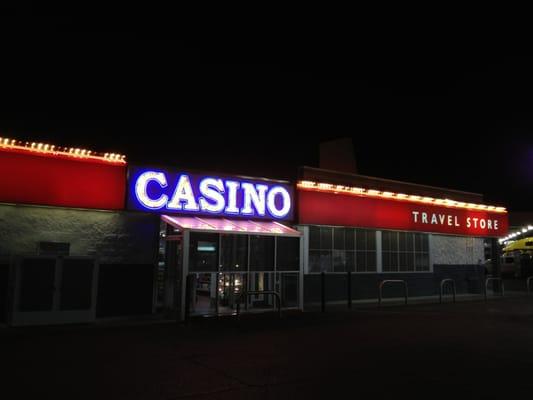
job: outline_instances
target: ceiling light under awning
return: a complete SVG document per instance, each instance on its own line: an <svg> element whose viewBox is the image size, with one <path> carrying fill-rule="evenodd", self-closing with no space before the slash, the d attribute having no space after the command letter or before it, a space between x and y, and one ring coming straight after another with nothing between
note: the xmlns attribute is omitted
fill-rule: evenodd
<svg viewBox="0 0 533 400"><path fill-rule="evenodd" d="M236 233L243 234L266 235L289 236L298 237L302 235L301 232L280 223L273 221L257 221L221 218L178 216L162 215L161 217L163 221L180 230L207 231L217 233Z"/></svg>

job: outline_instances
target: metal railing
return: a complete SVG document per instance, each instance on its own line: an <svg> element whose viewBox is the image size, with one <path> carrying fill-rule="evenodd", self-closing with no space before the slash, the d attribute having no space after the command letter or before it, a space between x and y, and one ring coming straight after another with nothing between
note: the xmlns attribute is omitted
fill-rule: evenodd
<svg viewBox="0 0 533 400"><path fill-rule="evenodd" d="M439 300L442 305L443 290L445 285L446 284L451 284L452 288L453 298L453 303L456 303L456 285L454 279L448 278L446 279L442 279L440 283L440 291Z"/></svg>
<svg viewBox="0 0 533 400"><path fill-rule="evenodd" d="M533 278L533 276L529 276L531 277L528 277L526 281L527 293L530 294L531 292L531 281Z"/></svg>
<svg viewBox="0 0 533 400"><path fill-rule="evenodd" d="M488 277L485 282L484 289L484 296L486 301L487 299L488 285L490 281L492 281L496 282L496 281L500 282L501 292L501 296L504 296L504 286L503 281L501 278L497 277Z"/></svg>
<svg viewBox="0 0 533 400"><path fill-rule="evenodd" d="M378 288L378 306L380 306L382 301L382 290L384 285L386 284L395 283L399 283L403 285L404 289L405 304L409 303L408 302L408 288L407 284L405 280L384 280L379 283Z"/></svg>
<svg viewBox="0 0 533 400"><path fill-rule="evenodd" d="M242 297L246 297L245 298L246 301L249 296L256 295L271 295L277 298L278 317L281 318L281 298L278 292L274 291L247 291L242 293L237 297L236 312L237 318L240 314L240 301Z"/></svg>

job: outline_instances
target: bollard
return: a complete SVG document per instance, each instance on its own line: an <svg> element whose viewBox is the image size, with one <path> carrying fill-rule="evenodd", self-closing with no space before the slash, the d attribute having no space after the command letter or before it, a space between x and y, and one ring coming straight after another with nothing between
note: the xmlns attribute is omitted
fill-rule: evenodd
<svg viewBox="0 0 533 400"><path fill-rule="evenodd" d="M350 310L352 306L352 302L351 283L351 271L347 271L347 295L348 307Z"/></svg>
<svg viewBox="0 0 533 400"><path fill-rule="evenodd" d="M321 274L321 312L325 312L326 303L325 288L325 276L326 276L324 271L322 271Z"/></svg>

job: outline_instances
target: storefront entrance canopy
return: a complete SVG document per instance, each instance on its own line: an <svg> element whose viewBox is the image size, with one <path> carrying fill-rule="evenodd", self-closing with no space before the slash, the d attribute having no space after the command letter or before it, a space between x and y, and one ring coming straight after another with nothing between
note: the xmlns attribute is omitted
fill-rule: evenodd
<svg viewBox="0 0 533 400"><path fill-rule="evenodd" d="M297 237L301 236L301 232L274 221L262 221L242 220L222 218L189 217L185 216L176 216L162 215L163 221L180 230L187 230L226 233L234 233L263 235L286 236L292 236Z"/></svg>

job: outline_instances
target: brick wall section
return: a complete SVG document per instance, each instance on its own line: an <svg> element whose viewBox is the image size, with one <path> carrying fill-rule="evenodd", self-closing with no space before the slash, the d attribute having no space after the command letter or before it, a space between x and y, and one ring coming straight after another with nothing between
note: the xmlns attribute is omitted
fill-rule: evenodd
<svg viewBox="0 0 533 400"><path fill-rule="evenodd" d="M157 233L159 229L159 216L129 212L114 212L26 206L0 205L0 256L23 254L36 254L39 241L70 242L70 255L98 257L100 263L155 264Z"/></svg>

